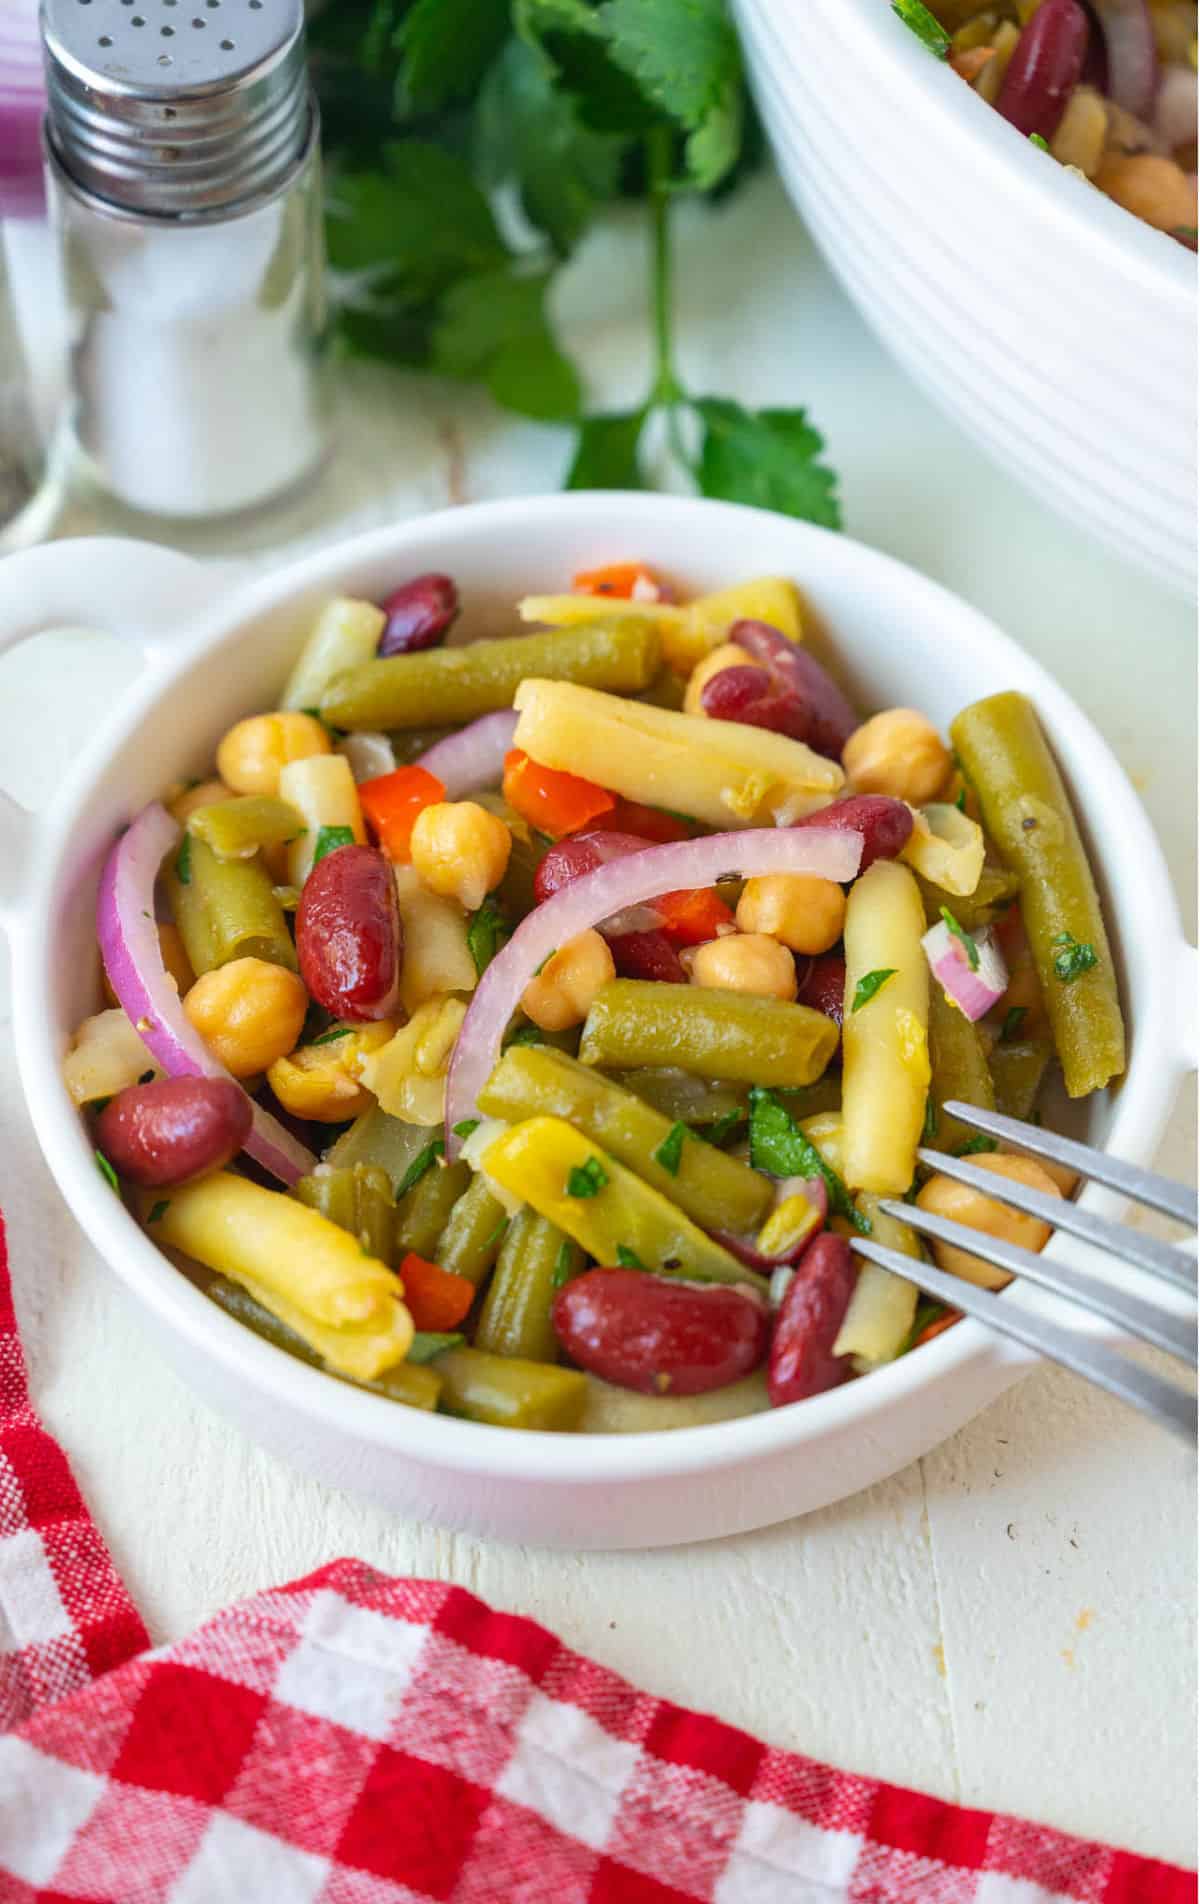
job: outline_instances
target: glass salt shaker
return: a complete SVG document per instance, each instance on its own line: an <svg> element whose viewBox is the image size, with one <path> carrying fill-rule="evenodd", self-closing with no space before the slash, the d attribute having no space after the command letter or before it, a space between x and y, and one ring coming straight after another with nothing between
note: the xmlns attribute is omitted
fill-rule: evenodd
<svg viewBox="0 0 1200 1904"><path fill-rule="evenodd" d="M45 156L48 200L60 247L69 336L68 430L78 485L108 503L107 524L201 550L252 546L265 518L292 504L324 464L328 446L328 408L320 361L324 306L318 113L306 70L302 0L43 0L41 12L46 74Z"/></svg>

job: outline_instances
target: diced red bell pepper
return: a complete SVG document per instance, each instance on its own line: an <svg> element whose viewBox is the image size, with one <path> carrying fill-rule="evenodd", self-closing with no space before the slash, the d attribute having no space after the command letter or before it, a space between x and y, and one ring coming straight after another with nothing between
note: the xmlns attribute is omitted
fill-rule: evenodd
<svg viewBox="0 0 1200 1904"><path fill-rule="evenodd" d="M651 569L638 561L613 564L579 572L572 579L573 592L596 595L604 595L624 599L643 599L649 601L668 599L668 595Z"/></svg>
<svg viewBox="0 0 1200 1904"><path fill-rule="evenodd" d="M420 766L410 765L362 783L357 788L363 814L387 857L396 863L407 863L411 857L411 833L417 817L426 807L443 802L446 797L446 788L438 778Z"/></svg>
<svg viewBox="0 0 1200 1904"><path fill-rule="evenodd" d="M602 815L609 815L615 804L614 796L603 788L579 776L542 766L521 750L515 749L506 754L502 793L508 805L532 826L556 838L576 832Z"/></svg>
<svg viewBox="0 0 1200 1904"><path fill-rule="evenodd" d="M652 902L661 920L663 929L671 940L678 945L698 945L717 937L720 929L734 925L734 913L713 888L677 890L663 895Z"/></svg>
<svg viewBox="0 0 1200 1904"><path fill-rule="evenodd" d="M405 1302L417 1331L438 1333L454 1331L466 1317L474 1297L474 1286L467 1278L445 1270L439 1265L410 1252L404 1258L399 1267Z"/></svg>
<svg viewBox="0 0 1200 1904"><path fill-rule="evenodd" d="M607 822L607 827L653 843L672 843L693 837L693 829L688 823L664 811L617 797L613 811Z"/></svg>

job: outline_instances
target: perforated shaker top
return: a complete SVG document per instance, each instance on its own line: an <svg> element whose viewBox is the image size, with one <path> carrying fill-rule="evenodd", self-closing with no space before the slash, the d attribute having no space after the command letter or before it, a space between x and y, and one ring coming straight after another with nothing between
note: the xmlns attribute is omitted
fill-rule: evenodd
<svg viewBox="0 0 1200 1904"><path fill-rule="evenodd" d="M42 0L42 28L46 63L49 136L56 155L76 184L126 210L173 216L206 215L269 196L283 182L308 141L311 119L301 0Z"/></svg>

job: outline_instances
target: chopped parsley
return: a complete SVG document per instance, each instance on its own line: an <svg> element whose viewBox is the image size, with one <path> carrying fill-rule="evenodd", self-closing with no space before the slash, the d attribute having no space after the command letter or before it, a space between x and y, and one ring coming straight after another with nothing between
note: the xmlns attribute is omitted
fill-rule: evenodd
<svg viewBox="0 0 1200 1904"><path fill-rule="evenodd" d="M645 1265L633 1250L622 1244L618 1244L616 1252L618 1266L638 1270L645 1270Z"/></svg>
<svg viewBox="0 0 1200 1904"><path fill-rule="evenodd" d="M927 1096L923 1129L923 1138L926 1143L932 1142L936 1137L938 1125L938 1108L931 1093Z"/></svg>
<svg viewBox="0 0 1200 1904"><path fill-rule="evenodd" d="M967 795L965 786L960 788L954 804L958 811L965 813L967 801Z"/></svg>
<svg viewBox="0 0 1200 1904"><path fill-rule="evenodd" d="M892 10L897 16L933 55L940 60L947 59L951 46L951 37L921 0L892 0Z"/></svg>
<svg viewBox="0 0 1200 1904"><path fill-rule="evenodd" d="M895 975L898 968L879 968L866 974L857 981L851 1009L853 1015L875 997L891 977Z"/></svg>
<svg viewBox="0 0 1200 1904"><path fill-rule="evenodd" d="M737 1109L733 1109L724 1114L707 1127L697 1127L694 1132L696 1136L715 1147L720 1147L737 1127L745 1121L745 1113Z"/></svg>
<svg viewBox="0 0 1200 1904"><path fill-rule="evenodd" d="M175 863L175 873L180 884L185 886L191 883L191 861L192 839L190 834L186 832L178 852Z"/></svg>
<svg viewBox="0 0 1200 1904"><path fill-rule="evenodd" d="M323 1046L354 1035L354 1028L350 1026L336 1026L311 1040L312 1046Z"/></svg>
<svg viewBox="0 0 1200 1904"><path fill-rule="evenodd" d="M101 1150L96 1149L94 1153L99 1171L114 1192L120 1196L120 1187L117 1175L111 1163Z"/></svg>
<svg viewBox="0 0 1200 1904"><path fill-rule="evenodd" d="M571 1243L564 1239L557 1252L551 1279L551 1288L556 1291L562 1288L571 1279L573 1256Z"/></svg>
<svg viewBox="0 0 1200 1904"><path fill-rule="evenodd" d="M465 1140L470 1137L479 1126L481 1120L477 1118L467 1118L452 1126L453 1134Z"/></svg>
<svg viewBox="0 0 1200 1904"><path fill-rule="evenodd" d="M112 1094L93 1100L89 1107L95 1115L99 1115L112 1101Z"/></svg>
<svg viewBox="0 0 1200 1904"><path fill-rule="evenodd" d="M777 1178L798 1176L810 1179L820 1176L826 1184L830 1211L847 1219L859 1233L870 1234L871 1223L856 1207L845 1183L793 1119L774 1093L757 1085L750 1091L750 1154L753 1167Z"/></svg>
<svg viewBox="0 0 1200 1904"><path fill-rule="evenodd" d="M1034 146L1039 150L1043 152L1049 153L1050 147L1048 142L1043 135L1033 131L1029 136L1029 143Z"/></svg>
<svg viewBox="0 0 1200 1904"><path fill-rule="evenodd" d="M677 1121L672 1126L667 1136L654 1153L654 1160L673 1177L678 1175L681 1162L683 1143L689 1132L686 1123Z"/></svg>
<svg viewBox="0 0 1200 1904"><path fill-rule="evenodd" d="M417 1331L413 1336L406 1359L409 1364L424 1365L444 1351L462 1345L465 1339L461 1333L451 1332L446 1333Z"/></svg>
<svg viewBox="0 0 1200 1904"><path fill-rule="evenodd" d="M154 1204L150 1210L146 1219L148 1224L156 1223L164 1216L169 1207L169 1199L161 1199Z"/></svg>
<svg viewBox="0 0 1200 1904"><path fill-rule="evenodd" d="M397 1185L396 1196L398 1200L416 1185L444 1154L444 1140L436 1139L430 1142L413 1160Z"/></svg>
<svg viewBox="0 0 1200 1904"><path fill-rule="evenodd" d="M984 1134L980 1133L973 1136L953 1152L956 1157L964 1158L982 1152L995 1152L998 1148L996 1140Z"/></svg>
<svg viewBox="0 0 1200 1904"><path fill-rule="evenodd" d="M1028 1014L1028 1008L1023 1006L1014 1006L1009 1008L1005 1015L1000 1034L1001 1042L1012 1042L1017 1038L1023 1023Z"/></svg>
<svg viewBox="0 0 1200 1904"><path fill-rule="evenodd" d="M557 947L548 952L545 956L534 969L533 976L536 977L541 975L555 954Z"/></svg>
<svg viewBox="0 0 1200 1904"><path fill-rule="evenodd" d="M325 856L345 846L355 844L353 829L347 826L321 826L317 833L312 863L314 869Z"/></svg>
<svg viewBox="0 0 1200 1904"><path fill-rule="evenodd" d="M948 907L944 905L939 908L941 917L951 935L961 944L971 971L978 971L980 963L979 949L974 939L963 927Z"/></svg>
<svg viewBox="0 0 1200 1904"><path fill-rule="evenodd" d="M1052 940L1051 944L1064 948L1055 955L1053 967L1056 976L1062 983L1072 983L1098 964L1098 955L1090 943L1077 941L1070 932L1064 932Z"/></svg>
<svg viewBox="0 0 1200 1904"><path fill-rule="evenodd" d="M470 919L467 930L467 942L478 976L482 977L501 946L511 933L509 923L490 894Z"/></svg>
<svg viewBox="0 0 1200 1904"><path fill-rule="evenodd" d="M567 1179L566 1194L574 1199L587 1199L598 1195L608 1184L609 1178L598 1158L592 1156L582 1166L572 1166Z"/></svg>
<svg viewBox="0 0 1200 1904"><path fill-rule="evenodd" d="M137 1082L140 1085L145 1085L154 1081L155 1077L155 1072L152 1067L139 1075Z"/></svg>
<svg viewBox="0 0 1200 1904"><path fill-rule="evenodd" d="M544 1044L545 1040L540 1028L532 1024L519 1027L505 1035L502 1048L506 1050L513 1046L531 1046Z"/></svg>

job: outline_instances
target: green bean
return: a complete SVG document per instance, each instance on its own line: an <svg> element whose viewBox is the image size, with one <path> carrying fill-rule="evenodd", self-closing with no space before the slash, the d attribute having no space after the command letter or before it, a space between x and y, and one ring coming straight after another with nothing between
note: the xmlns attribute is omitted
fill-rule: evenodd
<svg viewBox="0 0 1200 1904"><path fill-rule="evenodd" d="M579 1055L584 1061L610 1068L674 1065L701 1077L787 1087L807 1086L822 1075L838 1044L838 1028L831 1019L802 1005L744 993L641 980L617 979L602 987L586 1018Z"/></svg>
<svg viewBox="0 0 1200 1904"><path fill-rule="evenodd" d="M334 677L321 702L321 717L337 729L387 729L459 723L511 706L517 686L526 678L537 677L622 693L638 692L653 679L659 660L659 639L651 620L632 619L608 625L602 623L480 642L468 647L432 649L371 661Z"/></svg>
<svg viewBox="0 0 1200 1904"><path fill-rule="evenodd" d="M541 1113L560 1117L591 1138L682 1209L702 1230L729 1229L742 1234L758 1227L765 1218L773 1195L767 1181L750 1167L687 1134L673 1135L674 1122L589 1066L546 1048L514 1047L504 1054L478 1098L483 1113L514 1123Z"/></svg>
<svg viewBox="0 0 1200 1904"><path fill-rule="evenodd" d="M592 1376L587 1376L587 1400L581 1425L581 1432L623 1434L702 1426L764 1411L769 1407L764 1370L759 1370L727 1386L694 1396L648 1396L604 1382Z"/></svg>
<svg viewBox="0 0 1200 1904"><path fill-rule="evenodd" d="M359 1163L348 1167L329 1169L302 1177L295 1185L294 1193L301 1201L356 1237L367 1255L390 1265L395 1261L396 1210L392 1184L387 1171L378 1165Z"/></svg>
<svg viewBox="0 0 1200 1904"><path fill-rule="evenodd" d="M984 1109L995 1109L995 1094L981 1030L948 1000L942 987L935 982L930 987L929 1041L931 1068L930 1101L936 1121L932 1130L927 1127L922 1141L940 1151L955 1151L973 1135L969 1126L946 1114L941 1108L947 1099L956 1099Z"/></svg>
<svg viewBox="0 0 1200 1904"><path fill-rule="evenodd" d="M748 1118L748 1087L695 1076L675 1066L649 1066L609 1073L614 1083L638 1097L673 1123L677 1121L698 1126L719 1124L735 1115Z"/></svg>
<svg viewBox="0 0 1200 1904"><path fill-rule="evenodd" d="M584 1253L552 1223L529 1208L519 1211L509 1225L480 1315L474 1338L475 1347L506 1357L523 1357L536 1362L554 1363L558 1356L558 1341L550 1315L557 1289L583 1268Z"/></svg>
<svg viewBox="0 0 1200 1904"><path fill-rule="evenodd" d="M189 833L186 840L186 880L180 880L178 855L168 876L168 886L176 912L176 920L193 968L198 975L239 958L254 957L297 971L297 958L283 908L276 897L270 875L259 859L223 860L207 844Z"/></svg>
<svg viewBox="0 0 1200 1904"><path fill-rule="evenodd" d="M999 918L1018 893L1020 885L1019 876L1006 868L985 862L976 891L967 897L953 895L917 874L916 878L921 894L928 923L935 926L941 918L941 907L949 907L965 930L973 931L993 923Z"/></svg>
<svg viewBox="0 0 1200 1904"><path fill-rule="evenodd" d="M506 1228L506 1214L503 1206L489 1188L485 1177L477 1174L455 1204L436 1246L435 1259L441 1267L452 1273L463 1276L478 1288L496 1260Z"/></svg>
<svg viewBox="0 0 1200 1904"><path fill-rule="evenodd" d="M800 1123L809 1118L826 1113L840 1114L842 1101L842 1089L840 1073L831 1070L811 1085L797 1090L780 1090L776 1094L794 1121Z"/></svg>
<svg viewBox="0 0 1200 1904"><path fill-rule="evenodd" d="M415 1160L443 1135L441 1126L422 1126L410 1124L387 1113L376 1104L346 1129L326 1154L324 1161L335 1169L358 1164L378 1164L386 1171L394 1185L401 1183Z"/></svg>
<svg viewBox="0 0 1200 1904"><path fill-rule="evenodd" d="M549 1431L574 1431L579 1427L587 1396L587 1379L581 1372L547 1364L495 1355L474 1348L460 1347L443 1351L431 1365L443 1379L442 1406L450 1413L490 1425Z"/></svg>
<svg viewBox="0 0 1200 1904"><path fill-rule="evenodd" d="M854 1355L859 1373L894 1359L900 1353L911 1332L919 1296L917 1285L863 1258L859 1263L857 1281L832 1351L835 1355ZM855 1209L868 1226L872 1241L918 1261L923 1260L921 1245L913 1228L882 1210L880 1197L864 1192L855 1197Z"/></svg>
<svg viewBox="0 0 1200 1904"><path fill-rule="evenodd" d="M441 1379L432 1368L401 1362L371 1380L355 1381L330 1368L312 1348L236 1283L220 1275L212 1275L204 1292L233 1318L284 1352L353 1386L369 1389L394 1401L430 1412L436 1409L442 1387Z"/></svg>
<svg viewBox="0 0 1200 1904"><path fill-rule="evenodd" d="M431 1261L455 1204L469 1186L472 1174L469 1166L461 1162L446 1166L435 1162L400 1200L397 1207L396 1239L397 1261L410 1251Z"/></svg>
<svg viewBox="0 0 1200 1904"><path fill-rule="evenodd" d="M687 683L686 679L669 666L661 669L637 697L647 704L675 711L682 711Z"/></svg>
<svg viewBox="0 0 1200 1904"><path fill-rule="evenodd" d="M1050 1046L1044 1042L1030 1040L1006 1042L1002 1040L993 1047L990 1059L996 1109L1006 1115L1027 1121L1035 1107L1051 1055Z"/></svg>
<svg viewBox="0 0 1200 1904"><path fill-rule="evenodd" d="M249 859L261 848L289 842L305 831L306 821L297 809L281 799L269 796L246 795L195 809L188 817L187 830L194 840L201 840L221 859Z"/></svg>
<svg viewBox="0 0 1200 1904"><path fill-rule="evenodd" d="M1091 870L1066 791L1029 700L1011 691L973 704L958 715L949 730L960 760L979 797L985 827L1008 867L1020 877L1022 915L1069 1096L1080 1097L1102 1087L1125 1069L1125 1033L1110 947Z"/></svg>

